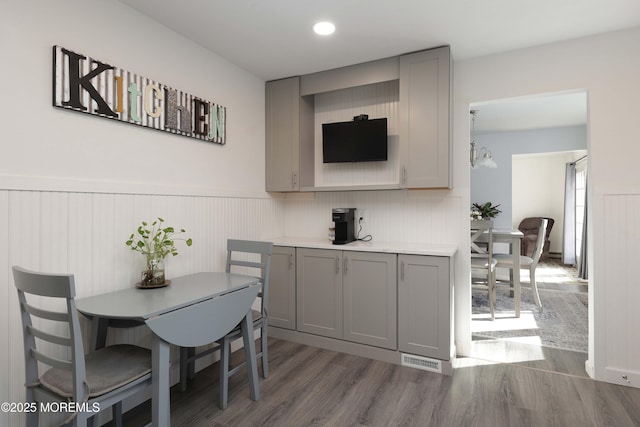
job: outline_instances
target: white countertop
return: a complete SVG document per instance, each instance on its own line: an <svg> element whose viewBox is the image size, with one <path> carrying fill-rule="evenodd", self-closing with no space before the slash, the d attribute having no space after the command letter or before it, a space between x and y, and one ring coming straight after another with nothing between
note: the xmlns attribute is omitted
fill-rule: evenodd
<svg viewBox="0 0 640 427"><path fill-rule="evenodd" d="M421 255L440 256L452 257L456 252L458 247L452 245L408 242L384 242L372 241L368 242L356 241L343 245L335 245L327 238L289 237L275 237L267 240L278 246L342 250L391 253Z"/></svg>

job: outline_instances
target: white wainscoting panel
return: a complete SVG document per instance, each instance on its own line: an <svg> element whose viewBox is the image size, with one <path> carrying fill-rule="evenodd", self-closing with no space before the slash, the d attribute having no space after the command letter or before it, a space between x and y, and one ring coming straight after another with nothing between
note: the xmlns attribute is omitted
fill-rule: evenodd
<svg viewBox="0 0 640 427"><path fill-rule="evenodd" d="M640 311L638 307L640 300L640 276L637 269L639 253L638 244L640 240L640 194L616 195L605 195L605 217L606 221L604 226L605 244L604 256L606 269L599 285L606 288L605 292L598 295L606 295L603 309L597 310L606 320L605 344L601 344L606 350L607 380L621 384L639 387L640 371L640 341L638 333L640 322ZM625 374L627 379L622 378Z"/></svg>
<svg viewBox="0 0 640 427"><path fill-rule="evenodd" d="M302 237L327 237L329 227L333 226L331 212L333 208L353 208L366 210L366 224L360 236L369 235L378 242L427 242L433 244L448 244L459 245L468 231L459 227L460 221L459 217L461 198L452 196L446 192L434 191L405 191L392 190L386 191L334 192L319 192L307 197L301 197L297 195L286 196L286 235Z"/></svg>

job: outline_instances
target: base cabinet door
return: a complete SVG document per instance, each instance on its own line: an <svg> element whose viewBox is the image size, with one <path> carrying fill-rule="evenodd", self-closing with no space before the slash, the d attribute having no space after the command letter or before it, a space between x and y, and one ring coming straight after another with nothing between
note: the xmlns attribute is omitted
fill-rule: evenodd
<svg viewBox="0 0 640 427"><path fill-rule="evenodd" d="M449 361L452 346L451 331L451 298L452 294L451 277L451 258L447 257L410 255L398 255L398 347L400 351Z"/></svg>
<svg viewBox="0 0 640 427"><path fill-rule="evenodd" d="M298 331L310 333L338 339L342 339L343 333L343 325L342 308L343 304L342 291L342 256L341 251L333 250L298 248L296 253L297 305L297 327Z"/></svg>
<svg viewBox="0 0 640 427"><path fill-rule="evenodd" d="M344 251L343 256L343 287L344 309L344 340L390 349L397 349L397 289L396 282L397 254L358 252Z"/></svg>
<svg viewBox="0 0 640 427"><path fill-rule="evenodd" d="M270 276L269 283L268 318L269 325L292 330L296 330L296 303L295 248L289 247L274 246L271 258Z"/></svg>

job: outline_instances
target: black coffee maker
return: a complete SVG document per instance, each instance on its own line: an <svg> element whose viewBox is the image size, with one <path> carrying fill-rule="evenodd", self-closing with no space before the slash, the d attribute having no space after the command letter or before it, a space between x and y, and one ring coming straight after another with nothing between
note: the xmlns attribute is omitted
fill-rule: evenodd
<svg viewBox="0 0 640 427"><path fill-rule="evenodd" d="M332 211L332 219L335 224L335 236L333 244L338 245L343 245L355 241L355 208L334 208Z"/></svg>

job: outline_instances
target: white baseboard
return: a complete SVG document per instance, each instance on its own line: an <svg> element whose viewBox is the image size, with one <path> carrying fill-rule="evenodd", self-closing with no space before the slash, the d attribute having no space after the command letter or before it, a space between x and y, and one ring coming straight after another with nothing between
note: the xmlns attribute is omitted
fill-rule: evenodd
<svg viewBox="0 0 640 427"><path fill-rule="evenodd" d="M640 388L640 372L626 370L615 368L605 368L605 380L610 383L632 387L636 388Z"/></svg>

